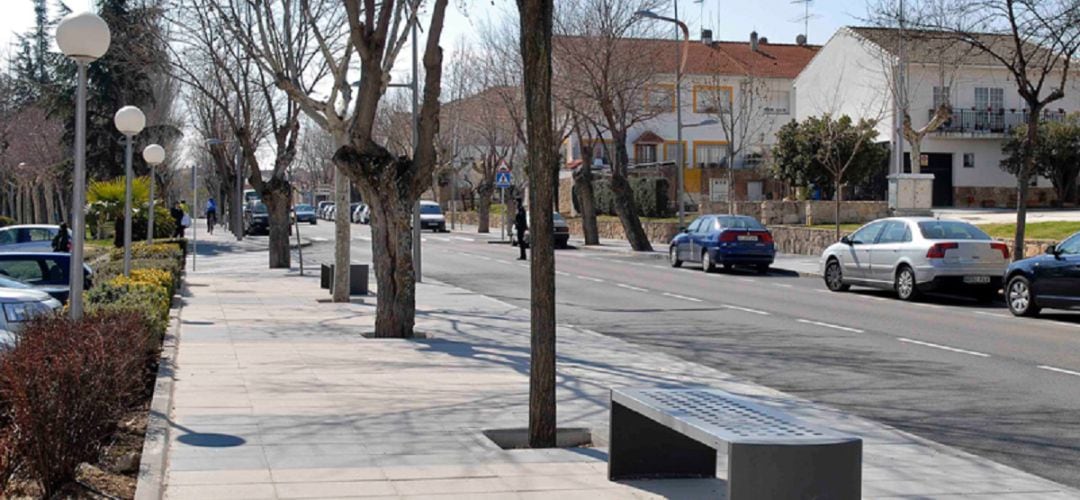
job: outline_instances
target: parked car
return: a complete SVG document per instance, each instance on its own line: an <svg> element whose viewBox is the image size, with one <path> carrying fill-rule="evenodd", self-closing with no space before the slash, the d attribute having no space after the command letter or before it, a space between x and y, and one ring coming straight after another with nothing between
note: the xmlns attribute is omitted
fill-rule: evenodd
<svg viewBox="0 0 1080 500"><path fill-rule="evenodd" d="M52 240L59 232L59 225L14 225L0 228L0 252L52 252ZM69 237L71 234L69 229Z"/></svg>
<svg viewBox="0 0 1080 500"><path fill-rule="evenodd" d="M915 300L925 291L949 291L972 296L987 303L996 297L1001 287L1003 273L1009 263L1009 249L1005 243L997 241L975 226L967 222L920 217L902 217L876 220L866 225L827 248L821 257L821 267L826 285L831 291L844 291L855 285L894 290L901 300Z"/></svg>
<svg viewBox="0 0 1080 500"><path fill-rule="evenodd" d="M431 229L436 232L447 232L445 217L438 203L430 201L420 201L420 220L421 230L426 229Z"/></svg>
<svg viewBox="0 0 1080 500"><path fill-rule="evenodd" d="M370 209L366 203L357 203L352 212L351 217L353 222L357 223L366 224L370 224Z"/></svg>
<svg viewBox="0 0 1080 500"><path fill-rule="evenodd" d="M1080 231L1059 244L1047 248L1045 254L1011 263L1005 274L1005 300L1012 314L1019 316L1035 316L1044 308L1073 309L1080 308Z"/></svg>
<svg viewBox="0 0 1080 500"><path fill-rule="evenodd" d="M17 340L17 333L27 321L38 315L55 313L62 308L62 303L48 294L37 290L12 288L0 288L0 308L4 309L0 319L0 350L6 350L12 348Z"/></svg>
<svg viewBox="0 0 1080 500"><path fill-rule="evenodd" d="M569 226L565 219L557 212L553 212L553 222L554 244L555 248L562 249L567 248L570 235ZM530 230L526 229L524 236L524 242L527 249L531 243ZM531 217L527 212L527 224L530 229L532 226ZM516 246L517 242L511 242Z"/></svg>
<svg viewBox="0 0 1080 500"><path fill-rule="evenodd" d="M739 215L704 215L698 217L686 228L674 237L669 247L669 262L674 267L679 267L685 262L700 262L705 272L712 272L718 264L729 270L734 266L752 266L762 273L766 273L774 260L776 252L773 237L766 227L752 217Z"/></svg>
<svg viewBox="0 0 1080 500"><path fill-rule="evenodd" d="M304 204L297 204L293 210L293 217L296 222L307 222L313 225L317 224L317 219L314 208L310 205Z"/></svg>
<svg viewBox="0 0 1080 500"><path fill-rule="evenodd" d="M326 217L325 217L328 221L332 221L335 219L336 209L336 205L329 205L325 210Z"/></svg>
<svg viewBox="0 0 1080 500"><path fill-rule="evenodd" d="M325 219L325 212L326 208L333 205L333 201L319 201L316 208L316 213L317 217Z"/></svg>
<svg viewBox="0 0 1080 500"><path fill-rule="evenodd" d="M0 277L17 280L30 286L34 289L45 293L62 302L66 301L69 294L70 254L66 253L38 252L27 252L25 253L0 253ZM92 272L89 266L84 265L84 289L89 289L92 285Z"/></svg>
<svg viewBox="0 0 1080 500"><path fill-rule="evenodd" d="M244 214L244 234L269 234L269 215L267 206L260 201L254 201L248 205L248 209Z"/></svg>

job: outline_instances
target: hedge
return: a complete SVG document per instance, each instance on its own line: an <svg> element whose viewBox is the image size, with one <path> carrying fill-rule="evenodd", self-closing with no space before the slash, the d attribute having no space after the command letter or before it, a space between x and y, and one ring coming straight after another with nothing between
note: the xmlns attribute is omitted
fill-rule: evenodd
<svg viewBox="0 0 1080 500"><path fill-rule="evenodd" d="M657 218L670 216L672 212L668 192L671 186L665 177L632 177L629 181L639 216ZM598 214L611 215L617 215L615 207L615 196L608 179L594 181L595 208ZM575 189L574 195L576 199L577 194Z"/></svg>

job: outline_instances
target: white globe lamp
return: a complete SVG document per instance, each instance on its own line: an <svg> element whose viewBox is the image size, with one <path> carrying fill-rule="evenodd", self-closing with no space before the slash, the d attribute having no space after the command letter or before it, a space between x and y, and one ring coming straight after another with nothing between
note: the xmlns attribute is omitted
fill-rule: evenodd
<svg viewBox="0 0 1080 500"><path fill-rule="evenodd" d="M98 59L106 53L110 44L111 34L108 26L102 18L91 12L79 12L66 15L56 28L56 42L61 51L70 58L87 62Z"/></svg>
<svg viewBox="0 0 1080 500"><path fill-rule="evenodd" d="M125 106L116 112L114 119L115 126L121 133L127 136L133 136L139 134L145 126L145 116L139 108L134 106Z"/></svg>
<svg viewBox="0 0 1080 500"><path fill-rule="evenodd" d="M158 165L164 162L165 156L165 151L163 147L157 144L152 144L143 149L143 158L150 168L150 183L148 207L147 222L147 242L152 243L154 235L155 196L154 194L156 179L155 170Z"/></svg>

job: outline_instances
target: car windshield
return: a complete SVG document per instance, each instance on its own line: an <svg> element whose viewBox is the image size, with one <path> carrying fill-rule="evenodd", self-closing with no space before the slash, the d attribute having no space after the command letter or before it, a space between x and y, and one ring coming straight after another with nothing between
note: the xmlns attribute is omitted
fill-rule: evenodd
<svg viewBox="0 0 1080 500"><path fill-rule="evenodd" d="M420 208L420 214L428 214L430 215L435 214L442 214L440 207L438 205L434 205L422 204Z"/></svg>
<svg viewBox="0 0 1080 500"><path fill-rule="evenodd" d="M758 221L750 217L732 216L721 216L717 218L721 229L738 229L761 230L766 229Z"/></svg>
<svg viewBox="0 0 1080 500"><path fill-rule="evenodd" d="M556 223L557 222L565 223L565 220L562 215L556 212L557 213L553 213L553 219Z"/></svg>
<svg viewBox="0 0 1080 500"><path fill-rule="evenodd" d="M302 204L295 206L295 211L299 212L302 211L312 211L313 209L310 205Z"/></svg>
<svg viewBox="0 0 1080 500"><path fill-rule="evenodd" d="M941 240L945 239L962 240L991 240L992 238L987 234L973 225L965 222L957 221L945 221L936 220L932 221L922 221L917 224L924 238L932 240Z"/></svg>
<svg viewBox="0 0 1080 500"><path fill-rule="evenodd" d="M264 214L268 212L266 205L261 203L256 203L253 208L253 212L259 214Z"/></svg>

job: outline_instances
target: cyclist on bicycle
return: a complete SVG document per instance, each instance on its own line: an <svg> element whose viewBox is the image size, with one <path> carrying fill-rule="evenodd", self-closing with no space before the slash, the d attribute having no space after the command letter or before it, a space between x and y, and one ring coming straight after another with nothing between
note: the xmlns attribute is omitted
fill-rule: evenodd
<svg viewBox="0 0 1080 500"><path fill-rule="evenodd" d="M213 198L209 198L207 202L206 209L206 215L208 227L208 233L211 234L213 233L213 228L217 221L217 208L216 203Z"/></svg>

